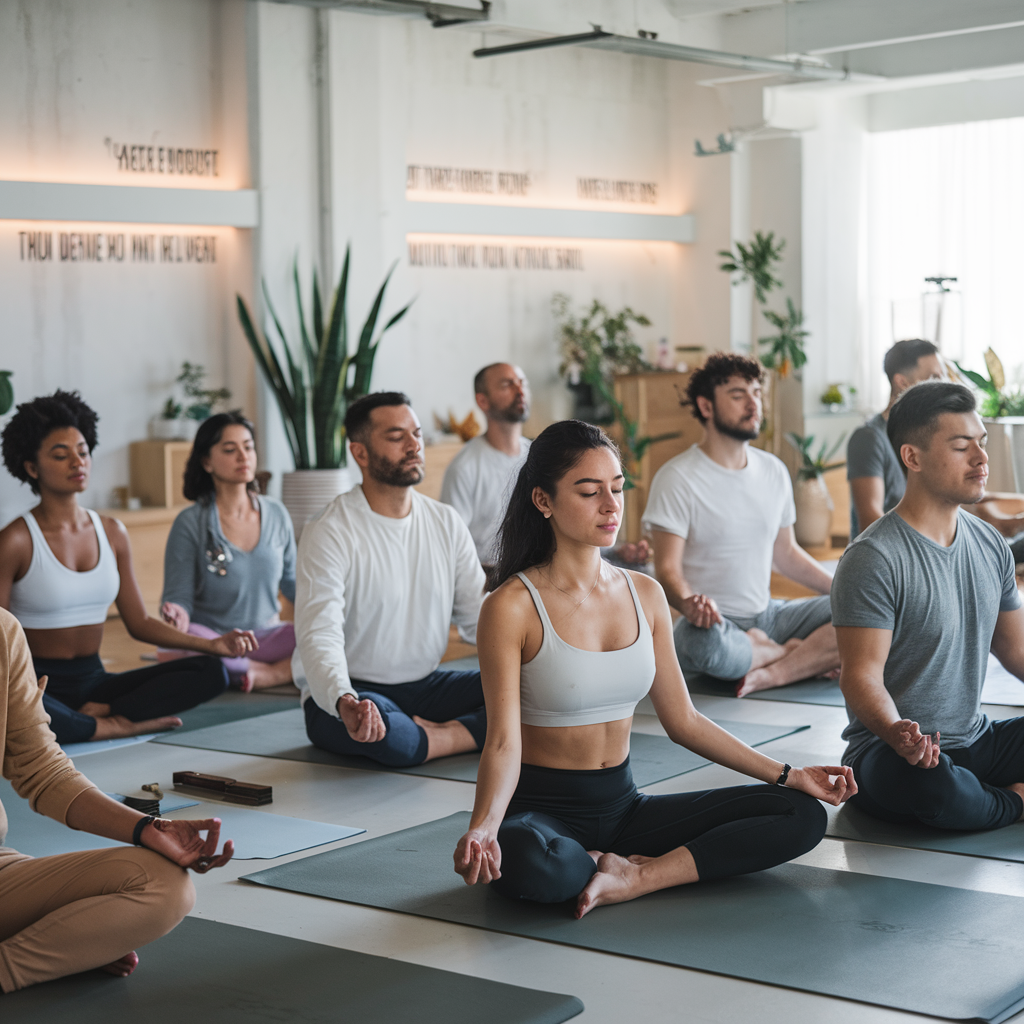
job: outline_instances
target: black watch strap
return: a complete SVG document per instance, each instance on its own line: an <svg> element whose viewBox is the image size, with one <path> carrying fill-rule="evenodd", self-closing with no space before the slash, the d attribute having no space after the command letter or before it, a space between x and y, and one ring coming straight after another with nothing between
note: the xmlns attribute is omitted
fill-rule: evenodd
<svg viewBox="0 0 1024 1024"><path fill-rule="evenodd" d="M785 763L782 771L778 779L776 780L775 785L779 786L783 786L786 784L791 768L791 764Z"/></svg>
<svg viewBox="0 0 1024 1024"><path fill-rule="evenodd" d="M148 815L138 819L133 831L132 841L135 846L141 846L141 836L145 827L156 820L156 816L152 815Z"/></svg>

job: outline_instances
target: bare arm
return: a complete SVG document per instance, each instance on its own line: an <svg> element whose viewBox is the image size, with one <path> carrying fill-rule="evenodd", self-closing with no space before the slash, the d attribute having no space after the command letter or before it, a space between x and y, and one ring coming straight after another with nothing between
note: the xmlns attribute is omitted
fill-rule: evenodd
<svg viewBox="0 0 1024 1024"><path fill-rule="evenodd" d="M832 578L811 555L797 544L792 526L787 526L780 529L773 547L773 568L790 579L822 594L828 594L831 588Z"/></svg>
<svg viewBox="0 0 1024 1024"><path fill-rule="evenodd" d="M892 630L857 627L836 627L841 664L840 686L846 702L857 717L869 730L887 743L910 764L925 768L936 767L939 759L939 737L921 733L918 723L902 718L884 683L884 669L892 643Z"/></svg>
<svg viewBox="0 0 1024 1024"><path fill-rule="evenodd" d="M1024 607L1013 610L1001 612L998 617L991 645L992 652L1006 669L1024 682Z"/></svg>
<svg viewBox="0 0 1024 1024"><path fill-rule="evenodd" d="M118 611L130 635L140 641L175 648L181 648L218 656L242 656L259 646L252 631L234 630L215 639L210 640L184 633L167 623L148 615L133 569L130 546L126 528L117 520L103 516L103 525L116 558L120 581L120 587L116 600Z"/></svg>
<svg viewBox="0 0 1024 1024"><path fill-rule="evenodd" d="M716 763L768 783L775 783L784 769L783 764L751 748L697 711L689 696L675 652L668 604L660 590L647 581L646 586L638 582L638 592L644 592L644 605L655 604L653 633L656 659L656 673L651 695L659 719L673 741ZM840 766L816 766L791 769L786 785L833 804L839 804L857 792L851 769ZM830 781L829 776L835 776L835 782Z"/></svg>
<svg viewBox="0 0 1024 1024"><path fill-rule="evenodd" d="M857 515L858 530L862 531L884 514L884 482L882 477L871 476L853 478L849 481L852 501Z"/></svg>
<svg viewBox="0 0 1024 1024"><path fill-rule="evenodd" d="M9 609L13 583L25 575L31 562L32 550L31 536L25 523L19 517L0 531L0 607Z"/></svg>
<svg viewBox="0 0 1024 1024"><path fill-rule="evenodd" d="M708 628L723 621L715 601L706 595L695 593L685 578L683 572L683 558L686 540L678 535L664 531L653 530L655 576L662 587L669 604L688 619L692 624L701 628Z"/></svg>
<svg viewBox="0 0 1024 1024"><path fill-rule="evenodd" d="M469 829L459 842L454 855L455 869L468 884L485 883L500 877L501 852L497 840L497 833L518 781L522 754L520 693L520 672L526 632L526 614L521 598L526 594L516 592L513 584L507 584L486 599L481 610L478 629L478 648L487 716L487 733L479 768L474 807ZM520 591L525 590L517 581L515 586Z"/></svg>

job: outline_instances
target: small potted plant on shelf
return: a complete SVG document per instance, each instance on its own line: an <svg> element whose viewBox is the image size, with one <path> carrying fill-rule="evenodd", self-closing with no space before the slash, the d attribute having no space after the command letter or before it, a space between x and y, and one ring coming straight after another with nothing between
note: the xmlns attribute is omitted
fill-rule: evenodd
<svg viewBox="0 0 1024 1024"><path fill-rule="evenodd" d="M203 366L185 361L176 380L181 385L188 405L183 404L169 396L158 418L151 419L150 430L152 438L164 440L193 440L200 423L210 416L218 403L230 399L232 393L226 388L204 388L207 371Z"/></svg>
<svg viewBox="0 0 1024 1024"><path fill-rule="evenodd" d="M834 505L823 479L823 472L844 466L845 462L832 463L832 459L845 440L845 432L829 449L824 441L815 457L811 455L811 448L815 441L813 436L804 437L794 433L786 433L786 439L800 453L801 459L794 495L796 511L795 535L798 542L804 547L824 547L830 543Z"/></svg>

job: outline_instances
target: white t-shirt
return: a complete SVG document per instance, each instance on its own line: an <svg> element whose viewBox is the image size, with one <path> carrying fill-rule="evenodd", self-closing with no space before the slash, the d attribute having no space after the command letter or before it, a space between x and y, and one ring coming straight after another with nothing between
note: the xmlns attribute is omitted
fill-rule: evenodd
<svg viewBox="0 0 1024 1024"><path fill-rule="evenodd" d="M727 469L711 459L696 444L664 464L653 479L643 519L645 527L674 534L686 540L683 557L683 574L694 590L714 598L722 614L730 618L748 618L762 613L769 604L773 546L780 530L796 522L791 479L785 465L772 454L747 446L747 466L740 470Z"/></svg>
<svg viewBox="0 0 1024 1024"><path fill-rule="evenodd" d="M482 434L468 441L446 469L442 484L441 501L455 508L469 528L481 562L487 566L495 563L497 534L504 516L507 501L521 467L525 461L530 442L524 438L520 439L520 456L509 456L493 447Z"/></svg>
<svg viewBox="0 0 1024 1024"><path fill-rule="evenodd" d="M399 520L373 512L359 486L333 500L303 531L298 550L296 575L294 680L302 692L303 703L311 695L323 710L337 717L337 701L344 693L355 693L351 679L386 685L420 680L437 668L448 644L450 622L455 622L463 639L474 644L478 616L484 595L485 577L466 526L453 509L413 491L411 514Z"/></svg>

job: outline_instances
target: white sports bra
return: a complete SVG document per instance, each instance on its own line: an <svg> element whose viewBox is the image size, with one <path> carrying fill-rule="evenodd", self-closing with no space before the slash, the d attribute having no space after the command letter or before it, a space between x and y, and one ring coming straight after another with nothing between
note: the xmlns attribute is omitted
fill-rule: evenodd
<svg viewBox="0 0 1024 1024"><path fill-rule="evenodd" d="M649 692L655 676L656 665L651 631L629 573L623 570L632 596L639 625L639 634L636 641L628 647L608 652L591 652L571 646L558 636L552 625L540 595L535 587L523 573L517 574L530 593L542 623L543 637L540 649L531 661L521 666L521 721L527 725L545 727L564 727L604 723L631 717L638 702Z"/></svg>
<svg viewBox="0 0 1024 1024"><path fill-rule="evenodd" d="M86 510L91 518L99 546L99 560L94 568L81 572L69 568L60 562L49 546L35 517L30 512L23 515L32 539L33 551L29 569L21 579L14 582L11 591L10 610L25 628L40 629L54 629L104 623L110 605L115 599L120 588L120 578L115 557L98 514L92 510Z"/></svg>

